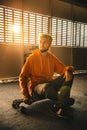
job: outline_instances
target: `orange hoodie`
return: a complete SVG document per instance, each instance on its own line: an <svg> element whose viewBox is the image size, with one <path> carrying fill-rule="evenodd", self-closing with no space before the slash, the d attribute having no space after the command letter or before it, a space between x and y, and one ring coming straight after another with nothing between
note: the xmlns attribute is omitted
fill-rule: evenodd
<svg viewBox="0 0 87 130"><path fill-rule="evenodd" d="M66 71L65 70L69 69L71 67L65 67L65 66L60 60L59 61L57 57L52 54L53 53L48 52L46 56L43 56L40 51L41 50L36 49L38 50L33 51L33 52L27 59L22 69L19 79L20 83L20 87L22 92L24 96L24 98L27 98L29 95L29 93L32 93L32 90L34 86L40 83L48 82L48 81L52 80L54 72L55 72L61 75L62 74ZM29 81L30 81L30 85L28 86L30 86L29 91L27 86L28 82Z"/></svg>

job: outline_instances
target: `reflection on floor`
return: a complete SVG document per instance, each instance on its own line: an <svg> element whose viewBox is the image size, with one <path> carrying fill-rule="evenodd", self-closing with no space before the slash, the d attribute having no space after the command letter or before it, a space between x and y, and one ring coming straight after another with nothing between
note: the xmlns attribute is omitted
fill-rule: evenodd
<svg viewBox="0 0 87 130"><path fill-rule="evenodd" d="M71 97L74 97L75 99L75 103L72 107L74 108L74 110L73 114L74 118L71 122L59 119L54 116L51 116L50 113L50 107L49 107L51 103L49 100L44 100L34 103L29 107L28 105L27 109L30 114L28 112L28 115L24 115L12 108L11 104L13 100L18 98L22 98L22 95L21 95L18 82L0 84L0 130L54 130L52 129L59 130L87 130L87 74L81 74L79 75L75 75L75 78L73 84L71 93Z"/></svg>

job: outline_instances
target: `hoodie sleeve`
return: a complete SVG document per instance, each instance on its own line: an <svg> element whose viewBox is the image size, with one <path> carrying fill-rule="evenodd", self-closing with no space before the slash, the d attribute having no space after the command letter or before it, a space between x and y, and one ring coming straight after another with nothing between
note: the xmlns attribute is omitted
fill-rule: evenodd
<svg viewBox="0 0 87 130"><path fill-rule="evenodd" d="M29 59L31 58L28 57L22 69L19 77L19 81L21 92L23 93L24 97L24 98L28 98L29 96L28 85L28 81L31 74L30 67L30 63Z"/></svg>

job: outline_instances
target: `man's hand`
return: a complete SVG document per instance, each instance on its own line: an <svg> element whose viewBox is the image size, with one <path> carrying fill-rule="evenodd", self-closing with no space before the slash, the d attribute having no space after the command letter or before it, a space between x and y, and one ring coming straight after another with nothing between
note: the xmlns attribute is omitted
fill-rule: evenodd
<svg viewBox="0 0 87 130"><path fill-rule="evenodd" d="M29 98L24 98L23 102L26 104L31 105L32 104L32 100L29 96Z"/></svg>
<svg viewBox="0 0 87 130"><path fill-rule="evenodd" d="M67 82L73 79L73 73L71 71L67 70L68 71L65 71L64 77L66 82Z"/></svg>

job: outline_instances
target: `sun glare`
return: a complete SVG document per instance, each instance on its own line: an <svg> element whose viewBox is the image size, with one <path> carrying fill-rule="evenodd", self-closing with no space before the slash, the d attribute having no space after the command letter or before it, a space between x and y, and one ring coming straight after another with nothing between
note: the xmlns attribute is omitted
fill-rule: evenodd
<svg viewBox="0 0 87 130"><path fill-rule="evenodd" d="M13 27L13 31L16 33L17 33L21 30L20 29L18 25L14 25Z"/></svg>

